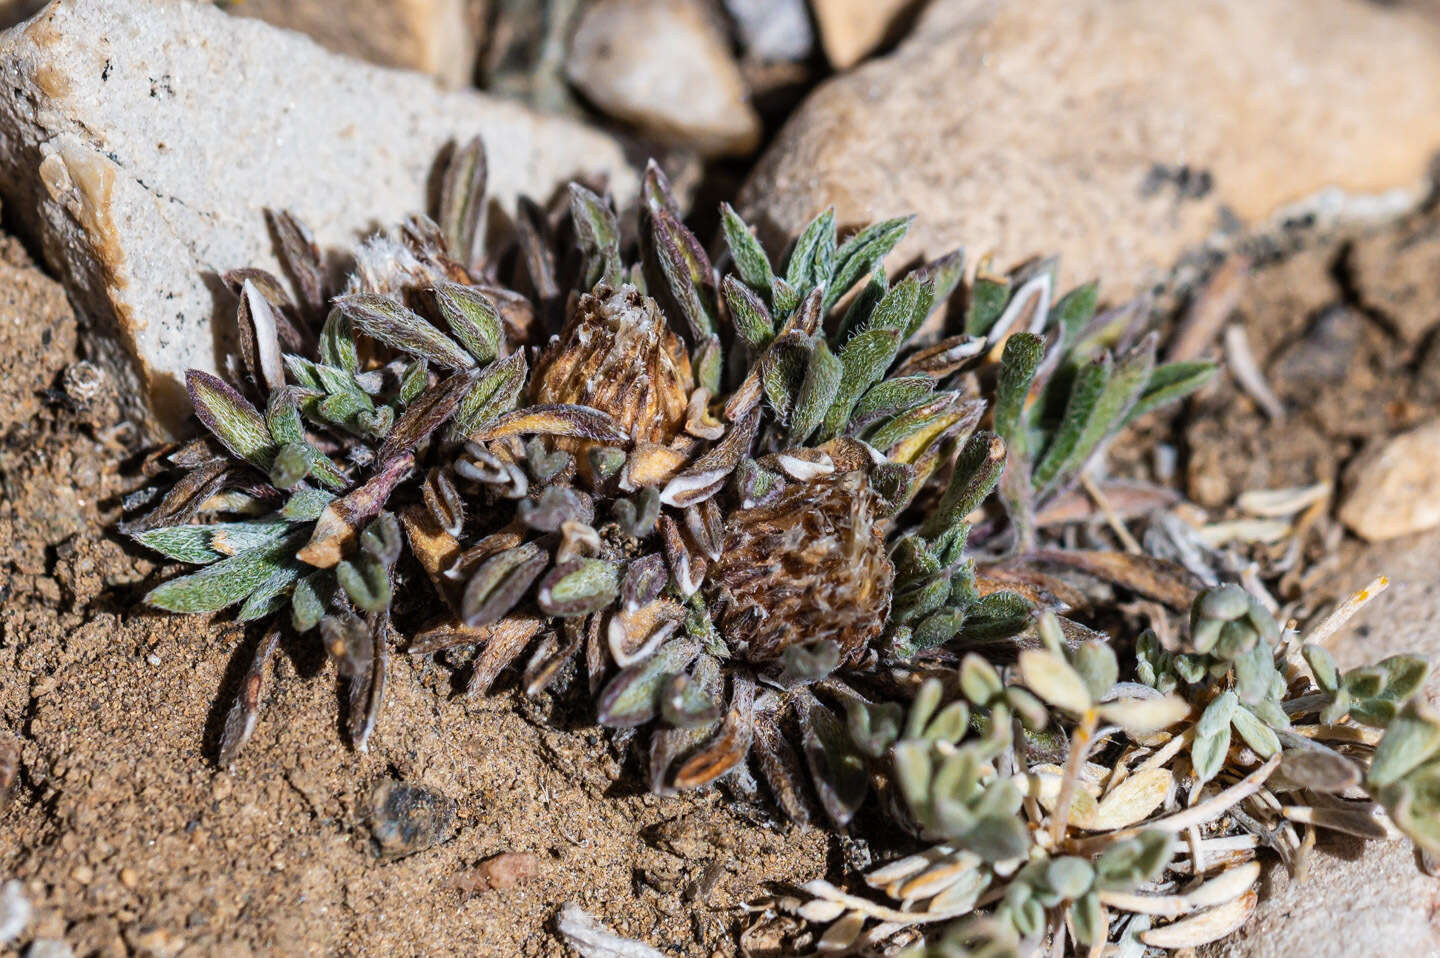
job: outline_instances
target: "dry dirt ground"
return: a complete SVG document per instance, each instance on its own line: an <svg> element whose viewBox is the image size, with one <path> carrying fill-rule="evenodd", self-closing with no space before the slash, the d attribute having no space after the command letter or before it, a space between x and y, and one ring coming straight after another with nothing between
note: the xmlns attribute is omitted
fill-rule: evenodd
<svg viewBox="0 0 1440 958"><path fill-rule="evenodd" d="M836 838L814 829L773 826L757 811L731 808L714 793L663 800L644 793L634 760L577 716L556 715L510 690L476 701L454 695L449 671L430 661L397 658L384 715L368 755L356 755L343 744L336 679L317 651L302 642L278 656L255 737L230 772L216 768L218 726L260 635L229 620L162 616L141 609L137 602L160 569L108 530L133 476L135 439L118 420L113 396L68 368L77 360L77 328L62 295L9 240L0 243L0 328L0 735L20 742L22 767L9 808L0 814L0 880L18 877L37 912L19 947L36 937L64 939L81 955L557 955L566 953L551 931L557 906L573 899L617 930L679 955L735 954L745 917L740 904L764 894L768 882L839 874L845 855ZM1330 241L1255 270L1238 314L1279 394L1295 407L1282 423L1270 422L1224 378L1192 404L1180 449L1182 481L1196 501L1220 507L1244 489L1334 479L1365 442L1434 414L1440 387L1435 331L1440 311L1440 217L1422 216L1353 240ZM434 787L459 802L456 835L447 843L396 862L375 856L363 811L374 785L394 778ZM513 889L476 891L477 865L503 852L532 852L540 858L539 876Z"/></svg>

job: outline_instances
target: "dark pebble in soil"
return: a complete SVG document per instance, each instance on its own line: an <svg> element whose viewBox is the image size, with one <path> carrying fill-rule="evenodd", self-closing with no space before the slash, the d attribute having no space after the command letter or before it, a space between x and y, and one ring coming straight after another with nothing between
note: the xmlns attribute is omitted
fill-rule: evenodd
<svg viewBox="0 0 1440 958"><path fill-rule="evenodd" d="M424 786L388 781L377 786L371 796L370 806L371 828L378 854L385 859L395 859L419 852L446 841L452 836L457 802L443 794Z"/></svg>

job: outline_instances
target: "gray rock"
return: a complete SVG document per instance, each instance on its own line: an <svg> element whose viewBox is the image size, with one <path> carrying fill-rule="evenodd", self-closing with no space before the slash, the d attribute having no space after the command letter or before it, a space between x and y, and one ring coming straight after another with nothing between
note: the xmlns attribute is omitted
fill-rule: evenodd
<svg viewBox="0 0 1440 958"><path fill-rule="evenodd" d="M725 0L726 10L735 22L741 45L747 56L763 61L780 62L800 61L809 56L814 44L814 34L804 0Z"/></svg>
<svg viewBox="0 0 1440 958"><path fill-rule="evenodd" d="M361 235L427 208L427 180L445 143L482 134L488 147L491 195L510 209L519 192L544 198L576 174L605 174L622 204L634 195L639 179L614 139L574 122L539 115L517 105L472 93L444 93L423 76L375 68L325 52L303 36L223 13L209 4L151 3L146 0L57 0L38 17L0 37L0 191L13 218L40 243L49 264L102 334L95 347L128 383L138 411L147 397L159 426L175 430L189 413L181 382L185 368L216 369L216 343L224 341L232 308L216 277L248 264L276 268L263 210L287 207L309 224L323 247L351 248Z"/></svg>
<svg viewBox="0 0 1440 958"><path fill-rule="evenodd" d="M596 106L613 116L633 124L662 143L693 148L704 155L745 154L757 147L760 130L759 116L747 101L746 86L722 33L696 0L599 0L582 12L571 42L566 74Z"/></svg>
<svg viewBox="0 0 1440 958"><path fill-rule="evenodd" d="M6 944L17 938L29 924L33 910L21 884L18 880L11 880L0 886L0 945Z"/></svg>
<svg viewBox="0 0 1440 958"><path fill-rule="evenodd" d="M25 958L74 958L74 952L65 942L53 939L36 939L30 944L25 952Z"/></svg>
<svg viewBox="0 0 1440 958"><path fill-rule="evenodd" d="M1250 226L1275 221L1298 207L1334 218L1393 210L1421 198L1430 158L1440 146L1440 21L1361 0L1312 0L1301 17L1287 0L1158 0L1116 3L1111 0L934 0L898 50L823 84L791 118L749 178L741 202L770 240L792 236L830 203L843 225L917 212L920 219L891 262L942 254L963 244L974 258L993 250L999 267L1058 251L1068 282L1100 278L1107 298L1127 297L1168 271L1182 253L1214 237L1224 211ZM1384 51L1385 70L1374 69L1377 51Z"/></svg>

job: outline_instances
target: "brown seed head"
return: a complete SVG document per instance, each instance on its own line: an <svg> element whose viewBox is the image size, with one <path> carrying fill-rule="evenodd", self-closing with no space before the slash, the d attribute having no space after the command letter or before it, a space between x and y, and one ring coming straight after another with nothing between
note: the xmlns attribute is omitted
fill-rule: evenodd
<svg viewBox="0 0 1440 958"><path fill-rule="evenodd" d="M684 426L689 398L695 386L690 363L681 340L669 327L656 301L627 285L615 291L603 285L582 297L559 337L542 352L531 380L532 402L588 405L609 414L635 442L669 444Z"/></svg>
<svg viewBox="0 0 1440 958"><path fill-rule="evenodd" d="M852 662L881 632L888 614L894 573L877 520L880 504L863 471L823 476L788 488L769 505L734 512L726 522L723 551L710 576L710 597L719 630L734 652L752 662L771 662L790 646L828 640L839 644L842 662Z"/></svg>

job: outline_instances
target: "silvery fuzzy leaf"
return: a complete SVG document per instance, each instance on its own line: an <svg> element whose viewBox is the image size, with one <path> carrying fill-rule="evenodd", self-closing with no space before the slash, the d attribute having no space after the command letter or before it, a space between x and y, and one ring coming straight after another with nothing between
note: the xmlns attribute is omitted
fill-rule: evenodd
<svg viewBox="0 0 1440 958"><path fill-rule="evenodd" d="M1091 706L1092 699L1084 680L1076 670L1060 656L1043 649L1026 649L1019 654L1019 667L1026 685L1048 704L1076 715L1084 714Z"/></svg>
<svg viewBox="0 0 1440 958"><path fill-rule="evenodd" d="M293 491L279 513L287 522L311 522L318 519L327 505L336 499L334 494L303 485Z"/></svg>
<svg viewBox="0 0 1440 958"><path fill-rule="evenodd" d="M1218 364L1202 360L1165 364L1154 369L1138 399L1123 420L1126 424L1149 412L1189 396L1205 386L1218 370Z"/></svg>
<svg viewBox="0 0 1440 958"><path fill-rule="evenodd" d="M983 596L969 607L960 635L961 643L985 643L1009 638L1022 632L1028 625L1034 612L1034 607L1025 597L1016 592L1000 591Z"/></svg>
<svg viewBox="0 0 1440 958"><path fill-rule="evenodd" d="M1311 643L1307 643L1302 646L1302 654L1315 677L1318 685L1322 691L1333 692L1339 689L1340 679L1339 669L1330 653L1322 646Z"/></svg>
<svg viewBox="0 0 1440 958"><path fill-rule="evenodd" d="M360 370L353 323L338 306L330 311L322 328L318 348L321 364L331 366L352 376ZM295 357L287 356L287 363L290 367L290 372L305 385L320 389L321 384L317 381L307 381L292 362Z"/></svg>
<svg viewBox="0 0 1440 958"><path fill-rule="evenodd" d="M1058 300L1050 310L1049 325L1058 326L1061 336L1060 342L1064 344L1073 344L1078 341L1081 332L1094 316L1098 305L1099 287L1098 282L1092 281L1069 291Z"/></svg>
<svg viewBox="0 0 1440 958"><path fill-rule="evenodd" d="M652 157L647 162L641 185L640 200L643 205L643 213L653 216L664 210L679 218L681 210L668 178L657 162Z"/></svg>
<svg viewBox="0 0 1440 958"><path fill-rule="evenodd" d="M1230 724L1226 724L1218 734L1202 736L1197 734L1191 746L1191 761L1197 781L1202 784L1213 779L1223 766L1230 746L1231 738Z"/></svg>
<svg viewBox="0 0 1440 958"><path fill-rule="evenodd" d="M479 373L473 386L462 399L448 429L446 438L453 442L469 438L514 406L524 385L528 372L528 366L522 350L517 350L509 356L491 363Z"/></svg>
<svg viewBox="0 0 1440 958"><path fill-rule="evenodd" d="M967 699L977 706L985 707L991 704L1004 690L999 674L991 663L978 653L970 652L962 659L959 674L961 688Z"/></svg>
<svg viewBox="0 0 1440 958"><path fill-rule="evenodd" d="M880 758L898 738L905 713L901 706L892 702L868 703L857 697L846 697L843 701L846 712L846 730L855 746L864 754L874 758Z"/></svg>
<svg viewBox="0 0 1440 958"><path fill-rule="evenodd" d="M1075 900L1089 890L1095 878L1095 871L1089 862L1076 856L1064 855L1052 858L1045 866L1043 879L1046 886L1064 900Z"/></svg>
<svg viewBox="0 0 1440 958"><path fill-rule="evenodd" d="M1236 675L1236 690L1241 701L1250 705L1254 705L1267 696L1276 673L1272 648L1264 642L1255 645L1249 650L1236 657L1233 661Z"/></svg>
<svg viewBox="0 0 1440 958"><path fill-rule="evenodd" d="M865 275L876 268L904 237L913 221L913 215L890 219L873 224L852 235L835 251L833 270L822 307L827 312Z"/></svg>
<svg viewBox="0 0 1440 958"><path fill-rule="evenodd" d="M1089 408L1068 454L1056 467L1050 485L1064 480L1082 468L1103 440L1122 425L1138 398L1153 369L1159 334L1152 332L1138 345L1114 364L1113 371ZM1051 456L1047 449L1046 458Z"/></svg>
<svg viewBox="0 0 1440 958"><path fill-rule="evenodd" d="M771 290L774 274L768 257L763 248L750 231L749 227L728 203L721 203L722 228L735 270L746 286L767 293ZM727 275L727 280L734 281Z"/></svg>
<svg viewBox="0 0 1440 958"><path fill-rule="evenodd" d="M131 538L171 559L192 564L206 564L227 557L267 548L283 539L290 527L286 522L258 521L160 527L133 534Z"/></svg>
<svg viewBox="0 0 1440 958"><path fill-rule="evenodd" d="M971 288L964 329L967 334L974 336L985 336L1001 316L1010 297L1011 285L1007 278L997 277L987 273L983 262Z"/></svg>
<svg viewBox="0 0 1440 958"><path fill-rule="evenodd" d="M801 294L782 279L777 276L773 281L771 287L771 303L774 314L778 317L786 317L798 307L801 301Z"/></svg>
<svg viewBox="0 0 1440 958"><path fill-rule="evenodd" d="M724 367L725 354L718 335L712 334L703 339L695 348L692 357L692 367L697 385L712 394L716 394L721 390Z"/></svg>
<svg viewBox="0 0 1440 958"><path fill-rule="evenodd" d="M1025 403L1045 353L1045 339L1032 333L1022 332L1009 336L1004 347L996 384L994 406L994 430L1010 445L1023 441L1027 430L1028 418L1025 412Z"/></svg>
<svg viewBox="0 0 1440 958"><path fill-rule="evenodd" d="M909 741L922 741L926 727L937 709L943 694L943 687L938 679L929 678L922 683L907 712L905 729L901 739ZM929 754L927 749L924 754Z"/></svg>
<svg viewBox="0 0 1440 958"><path fill-rule="evenodd" d="M960 631L966 618L966 610L960 606L933 611L912 625L910 637L904 651L911 655L938 647L952 640Z"/></svg>
<svg viewBox="0 0 1440 958"><path fill-rule="evenodd" d="M293 489L309 474L311 467L310 449L306 443L290 443L281 446L276 452L269 471L269 479L276 488L286 491Z"/></svg>
<svg viewBox="0 0 1440 958"><path fill-rule="evenodd" d="M1068 919L1074 930L1075 938L1079 944L1089 946L1102 939L1108 934L1103 907L1096 893L1090 892L1074 900L1068 908Z"/></svg>
<svg viewBox="0 0 1440 958"><path fill-rule="evenodd" d="M1173 858L1176 845L1175 834L1153 830L1147 830L1132 838L1125 839L1110 846L1095 862L1096 887L1105 890L1125 891L1158 879Z"/></svg>
<svg viewBox="0 0 1440 958"><path fill-rule="evenodd" d="M504 327L495 303L478 289L453 283L440 283L434 290L436 306L453 333L477 364L489 363L499 355L504 345Z"/></svg>
<svg viewBox="0 0 1440 958"><path fill-rule="evenodd" d="M496 622L512 609L549 563L550 557L534 543L526 543L515 548L498 553L482 563L468 581L462 599L462 621L468 626L477 626Z"/></svg>
<svg viewBox="0 0 1440 958"><path fill-rule="evenodd" d="M929 376L913 375L893 378L882 381L869 388L855 405L849 420L850 428L859 430L881 419L915 407L926 401L934 391L936 381Z"/></svg>
<svg viewBox="0 0 1440 958"><path fill-rule="evenodd" d="M249 594L237 614L237 620L244 622L263 618L283 608L288 600L288 591L309 567L291 560L276 569Z"/></svg>
<svg viewBox="0 0 1440 958"><path fill-rule="evenodd" d="M868 329L851 336L838 355L843 368L841 384L834 401L825 416L819 439L823 441L840 434L845 430L857 402L870 386L882 378L893 360L901 341L898 331L886 329Z"/></svg>
<svg viewBox="0 0 1440 958"><path fill-rule="evenodd" d="M1242 705L1237 705L1231 719L1231 723L1234 729L1251 749L1263 758L1268 758L1280 751L1280 743L1274 731Z"/></svg>
<svg viewBox="0 0 1440 958"><path fill-rule="evenodd" d="M711 265L700 243L672 211L661 209L652 214L652 240L661 271L687 322L693 339L698 340L715 333L716 289Z"/></svg>
<svg viewBox="0 0 1440 958"><path fill-rule="evenodd" d="M842 361L833 354L823 338L818 339L809 355L804 378L797 394L788 437L791 444L803 444L818 427L839 391L844 370Z"/></svg>
<svg viewBox="0 0 1440 958"><path fill-rule="evenodd" d="M798 711L804 754L815 786L825 812L837 827L844 828L851 820L869 792L870 776L867 764L845 733L845 728L839 718L811 698Z"/></svg>
<svg viewBox="0 0 1440 958"><path fill-rule="evenodd" d="M830 675L840 665L841 655L839 646L833 641L821 640L813 643L790 645L782 651L779 660L779 669L776 681L781 687L789 688L819 681Z"/></svg>
<svg viewBox="0 0 1440 958"><path fill-rule="evenodd" d="M974 421L968 410L970 402L957 392L947 391L926 402L865 430L861 436L866 442L880 450L890 450L916 435L925 435L930 442L934 441L926 431L939 424L946 424L967 431Z"/></svg>
<svg viewBox="0 0 1440 958"><path fill-rule="evenodd" d="M715 701L719 690L707 690L706 686L682 673L670 677L662 688L660 696L660 715L665 724L675 729L702 729L711 727L719 718L719 708Z"/></svg>
<svg viewBox="0 0 1440 958"><path fill-rule="evenodd" d="M602 610L613 602L618 592L619 580L618 568L613 562L594 558L577 558L556 565L541 581L537 590L537 601L542 611L548 615L570 617L586 615Z"/></svg>
<svg viewBox="0 0 1440 958"><path fill-rule="evenodd" d="M999 480L1006 461L1007 449L1005 442L993 433L977 432L970 437L956 459L952 475L945 491L921 527L921 535L933 540L962 522L982 504L994 489Z"/></svg>
<svg viewBox="0 0 1440 958"><path fill-rule="evenodd" d="M597 703L597 717L600 724L612 728L638 727L658 715L661 689L669 677L682 673L699 652L699 643L685 639L678 639L663 646L647 659L623 670L610 680L600 694Z"/></svg>
<svg viewBox="0 0 1440 958"><path fill-rule="evenodd" d="M855 333L868 327L870 317L875 307L889 290L889 278L883 269L877 268L871 275L867 283L851 300L831 341L844 346Z"/></svg>
<svg viewBox="0 0 1440 958"><path fill-rule="evenodd" d="M903 341L922 296L923 279L914 271L888 290L870 313L867 329L887 329L899 332Z"/></svg>
<svg viewBox="0 0 1440 958"><path fill-rule="evenodd" d="M1073 654L1073 666L1084 679L1093 700L1099 701L1108 695L1119 678L1118 664L1114 651L1108 643L1093 640L1079 644Z"/></svg>
<svg viewBox="0 0 1440 958"><path fill-rule="evenodd" d="M1072 459L1113 371L1113 359L1107 354L1081 368L1072 384L1060 423L1044 449L1032 473L1032 482L1036 488L1045 488L1057 480Z"/></svg>
<svg viewBox="0 0 1440 958"><path fill-rule="evenodd" d="M777 420L783 424L789 421L795 397L812 347L808 337L797 331L792 331L782 332L770 345L760 359L757 367L766 398L774 409Z"/></svg>
<svg viewBox="0 0 1440 958"><path fill-rule="evenodd" d="M334 302L351 320L357 330L394 349L424 359L437 366L459 370L474 366L476 361L455 342L420 316L407 308L383 296L365 293L353 293L337 297Z"/></svg>
<svg viewBox="0 0 1440 958"><path fill-rule="evenodd" d="M721 292L725 300L730 318L738 334L753 349L762 350L772 342L775 334L773 320L763 301L751 290L732 275L727 275L721 282Z"/></svg>
<svg viewBox="0 0 1440 958"><path fill-rule="evenodd" d="M1391 785L1440 754L1440 717L1416 700L1411 700L1391 721L1372 759L1366 780L1368 788L1376 789Z"/></svg>
<svg viewBox="0 0 1440 958"><path fill-rule="evenodd" d="M484 212L488 173L488 164L482 138L477 136L454 150L446 167L442 178L438 211L438 223L450 253L461 265L468 267L474 262L479 228Z"/></svg>
<svg viewBox="0 0 1440 958"><path fill-rule="evenodd" d="M1031 839L1029 831L1020 819L1013 815L990 815L979 818L972 827L959 838L959 844L988 862L1000 862L1022 857L1030 851Z"/></svg>
<svg viewBox="0 0 1440 958"><path fill-rule="evenodd" d="M174 612L215 612L241 601L262 584L291 557L304 535L302 531L286 536L273 545L239 554L206 566L201 571L164 582L146 595L145 602L151 606Z"/></svg>
<svg viewBox="0 0 1440 958"><path fill-rule="evenodd" d="M1120 726L1133 736L1146 736L1170 727L1187 718L1191 710L1189 703L1178 695L1169 694L1154 698L1124 698L1105 703L1100 706L1100 715L1104 721Z"/></svg>
<svg viewBox="0 0 1440 958"><path fill-rule="evenodd" d="M829 207L810 222L796 240L787 261L785 279L789 286L802 294L828 282L833 269L836 250L835 216L833 207Z"/></svg>
<svg viewBox="0 0 1440 958"><path fill-rule="evenodd" d="M392 590L388 566L373 556L361 555L352 560L342 560L334 567L338 584L355 607L365 612L379 612L389 607L392 597Z"/></svg>
<svg viewBox="0 0 1440 958"><path fill-rule="evenodd" d="M585 260L585 269L582 278L583 287L587 289L602 281L612 287L618 287L622 279L622 266L620 254L620 230L617 217L609 202L577 183L571 183L569 188L571 217L574 224L578 244Z"/></svg>
<svg viewBox="0 0 1440 958"><path fill-rule="evenodd" d="M234 455L262 469L267 469L273 456L274 445L263 417L242 395L217 377L199 370L189 370L186 375L186 388L196 415L211 433Z"/></svg>
<svg viewBox="0 0 1440 958"><path fill-rule="evenodd" d="M397 408L403 408L413 402L424 390L429 383L429 374L428 363L423 359L416 359L406 365L400 379L398 390L393 405Z"/></svg>
<svg viewBox="0 0 1440 958"><path fill-rule="evenodd" d="M297 581L291 595L291 622L296 631L303 633L317 626L325 614L325 610L334 591L333 580L323 572L314 572Z"/></svg>

